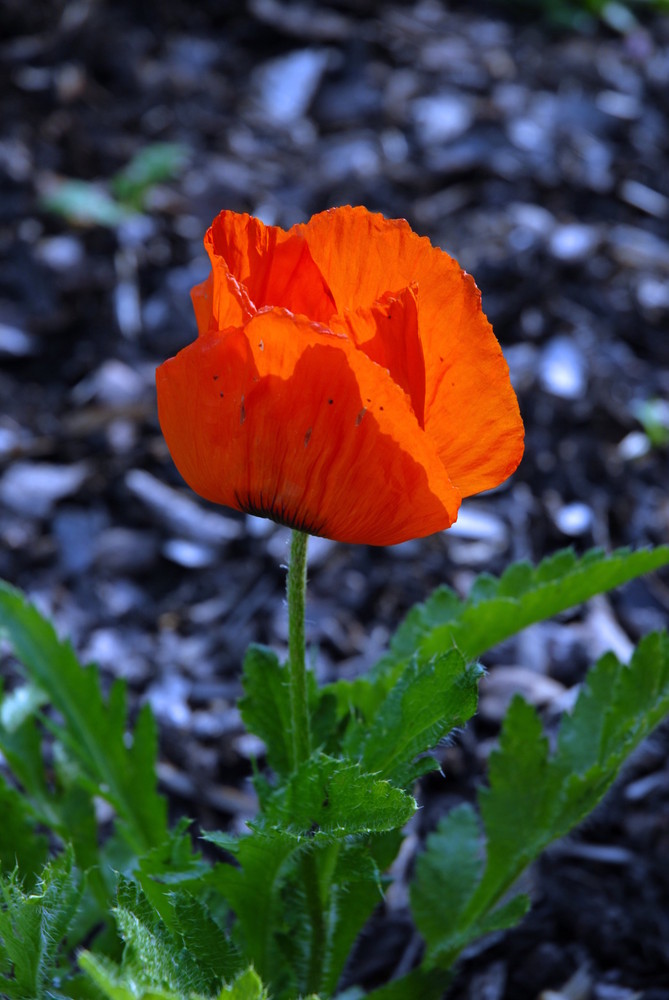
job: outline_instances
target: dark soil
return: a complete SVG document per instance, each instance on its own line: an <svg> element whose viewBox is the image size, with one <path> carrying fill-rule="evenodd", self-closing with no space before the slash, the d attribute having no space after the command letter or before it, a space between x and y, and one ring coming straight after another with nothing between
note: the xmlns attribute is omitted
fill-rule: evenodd
<svg viewBox="0 0 669 1000"><path fill-rule="evenodd" d="M527 429L527 452L517 475L492 495L469 501L452 532L382 551L315 540L311 547L309 633L320 679L351 673L373 662L407 609L442 581L464 591L477 571L499 572L515 557L539 558L559 548L656 544L669 537L669 20L657 17L621 36L597 26L589 34L555 33L545 24L505 19L506 8L418 3L148 2L5 2L0 11L0 84L3 109L0 148L0 575L27 590L107 677L125 676L137 701L151 702L162 729L161 782L176 815L186 812L202 825L241 828L255 806L247 776L258 744L244 734L235 705L240 658L250 640L285 646L283 591L287 532L271 524L208 507L189 494L173 467L157 426L153 368L196 334L187 291L208 271L201 244L205 228L222 207L253 212L285 227L329 206L350 203L406 218L476 276L487 313L508 356ZM647 741L597 815L570 839L555 846L527 877L536 906L521 927L464 958L450 1000L669 999L669 772L666 729ZM588 664L608 647L625 657L641 633L667 625L669 580L666 572L528 633L490 654L478 720L443 755L444 775L425 781L405 867L439 817L480 782L508 692L517 687L555 720ZM43 208L56 177L106 181L146 144L181 142L189 159L178 178L154 188L142 214L115 228L77 225ZM410 967L420 948L407 922L405 872L360 944L349 978L369 985Z"/></svg>

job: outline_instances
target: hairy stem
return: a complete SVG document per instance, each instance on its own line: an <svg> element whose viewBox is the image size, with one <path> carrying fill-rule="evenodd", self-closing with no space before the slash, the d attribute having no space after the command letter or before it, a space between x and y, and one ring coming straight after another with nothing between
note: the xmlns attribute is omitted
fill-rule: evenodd
<svg viewBox="0 0 669 1000"><path fill-rule="evenodd" d="M306 664L305 657L305 637L306 559L308 535L294 529L292 535L290 561L287 580L287 596L289 620L289 674L293 771L309 758L311 750L311 743ZM311 936L307 977L307 992L317 991L322 977L326 938L326 932L317 859L311 850L303 858L301 864L302 877L309 916Z"/></svg>
<svg viewBox="0 0 669 1000"><path fill-rule="evenodd" d="M287 597L289 621L289 655L288 659L290 696L292 751L294 771L309 757L311 748L310 727L305 656L305 630L304 625L306 585L306 558L308 535L295 529L292 533L290 561L287 578Z"/></svg>

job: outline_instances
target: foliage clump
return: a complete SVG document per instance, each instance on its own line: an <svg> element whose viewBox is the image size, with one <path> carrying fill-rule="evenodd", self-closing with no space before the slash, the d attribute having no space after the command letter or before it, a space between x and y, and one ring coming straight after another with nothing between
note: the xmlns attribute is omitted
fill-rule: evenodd
<svg viewBox="0 0 669 1000"><path fill-rule="evenodd" d="M194 848L187 820L170 829L156 780L157 728L147 706L130 725L124 685L118 681L104 697L96 667L81 667L71 647L17 590L0 584L0 631L20 665L24 683L0 698L0 750L8 766L0 780L0 805L6 818L0 829L0 994L15 1000L256 1000L335 997L356 938L381 899L408 820L415 811L414 784L436 765L430 750L475 713L481 656L503 638L669 562L669 546L652 550L556 554L536 567L516 563L499 578L480 575L465 600L443 586L407 616L383 657L367 676L318 688L310 676L307 695L312 751L298 767L292 761L287 669L270 649L252 646L245 660L241 709L246 726L266 743L268 770L255 776L260 809L243 837L212 830L202 835L222 853L212 864ZM459 955L475 938L515 925L530 905L526 896L513 890L520 874L551 841L572 829L601 800L630 752L669 711L669 636L656 632L642 639L628 665L607 654L591 669L572 712L564 717L552 750L536 711L517 696L509 708L477 807L463 803L443 817L416 863L409 904L425 948L421 964L406 976L371 992L347 990L346 995L384 1000L440 999ZM100 799L108 803L115 819L101 831L95 808Z"/></svg>

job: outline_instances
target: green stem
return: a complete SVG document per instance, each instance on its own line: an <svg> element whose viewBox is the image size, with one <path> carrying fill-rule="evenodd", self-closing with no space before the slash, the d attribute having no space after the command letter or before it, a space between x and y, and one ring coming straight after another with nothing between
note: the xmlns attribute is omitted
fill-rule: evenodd
<svg viewBox="0 0 669 1000"><path fill-rule="evenodd" d="M288 658L293 766L294 771L310 757L311 743L305 647L305 618L307 534L292 530L291 551L287 580L287 596L289 623L289 654ZM312 851L307 851L301 862L301 868L311 932L307 978L307 992L317 991L322 977L326 932L317 859Z"/></svg>
<svg viewBox="0 0 669 1000"><path fill-rule="evenodd" d="M289 623L289 655L288 659L292 749L293 753L293 771L309 758L311 749L307 678L305 656L305 637L304 620L305 614L307 534L294 530L292 534L290 561L287 578L287 596Z"/></svg>

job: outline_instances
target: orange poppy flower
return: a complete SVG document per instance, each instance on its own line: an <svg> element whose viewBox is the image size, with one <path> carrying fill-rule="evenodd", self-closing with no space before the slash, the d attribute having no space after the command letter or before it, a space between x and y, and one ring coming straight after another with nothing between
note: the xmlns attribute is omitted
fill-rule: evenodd
<svg viewBox="0 0 669 1000"><path fill-rule="evenodd" d="M346 207L329 210L285 232L246 215L225 211L216 218L204 241L213 266L209 278L192 292L200 337L156 370L160 425L176 465L187 484L206 499L312 533L347 542L389 545L442 530L454 523L462 497L497 486L516 469L523 452L523 426L501 349L481 308L479 289L453 258L416 235L404 220L388 220L365 209Z"/></svg>

